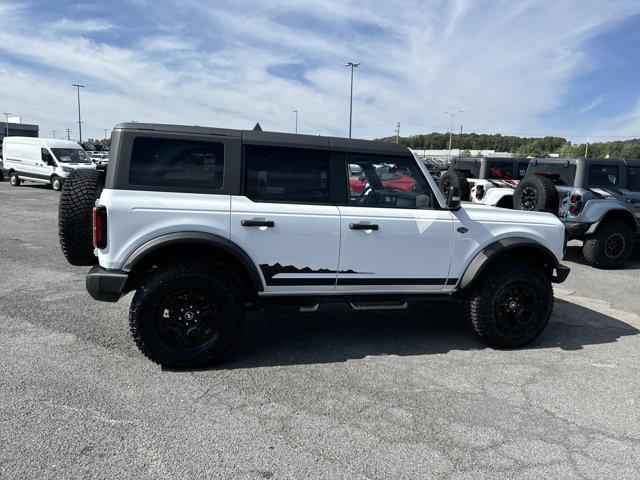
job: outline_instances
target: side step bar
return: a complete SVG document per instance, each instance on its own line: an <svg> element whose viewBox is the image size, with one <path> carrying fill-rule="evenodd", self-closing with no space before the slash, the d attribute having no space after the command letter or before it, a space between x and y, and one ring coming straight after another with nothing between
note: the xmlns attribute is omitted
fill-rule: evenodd
<svg viewBox="0 0 640 480"><path fill-rule="evenodd" d="M353 310L358 311L381 310L402 310L407 308L407 302L350 302L349 303Z"/></svg>

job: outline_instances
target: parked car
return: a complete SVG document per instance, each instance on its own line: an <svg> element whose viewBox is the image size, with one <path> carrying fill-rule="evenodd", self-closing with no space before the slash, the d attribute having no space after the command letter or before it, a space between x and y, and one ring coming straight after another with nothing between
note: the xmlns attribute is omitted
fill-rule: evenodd
<svg viewBox="0 0 640 480"><path fill-rule="evenodd" d="M394 166L383 165L376 166L376 173L379 178L382 185L387 189L401 191L413 191L416 187L415 180L410 173ZM370 187L370 183L362 169L359 175L350 177L349 181L349 185L351 192L361 194L365 189Z"/></svg>
<svg viewBox="0 0 640 480"><path fill-rule="evenodd" d="M468 158L453 158L450 167L441 177L441 186L445 192L452 186L456 186L461 191L461 199L483 204L506 208L513 208L513 196L515 188L524 176L530 159L524 158L504 158L476 157Z"/></svg>
<svg viewBox="0 0 640 480"><path fill-rule="evenodd" d="M9 177L12 186L20 186L23 181L29 181L50 184L54 190L60 191L65 180L71 172L81 169L96 169L87 153L82 149L78 143L60 139L11 136L3 138L3 148L4 160L3 171L5 175Z"/></svg>
<svg viewBox="0 0 640 480"><path fill-rule="evenodd" d="M60 239L63 253L71 264L92 266L86 277L87 290L94 299L112 302L135 290L130 309L130 327L136 344L149 359L162 365L180 367L208 364L220 357L240 333L245 309L286 306L309 312L325 302L344 302L364 314L373 309L404 309L409 301L439 299L461 302L475 332L484 342L501 347L517 347L533 341L545 328L553 307L552 282L563 282L570 270L561 264L564 244L564 226L554 214L497 209L471 204L462 206L455 186L445 199L422 161L416 160L409 150L397 144L339 138L182 126L127 123L116 126L112 137L116 145L109 174L98 171L77 171L64 186L59 209ZM349 176L356 174L365 175L366 187L354 189ZM401 171L401 183L385 179Z"/></svg>
<svg viewBox="0 0 640 480"><path fill-rule="evenodd" d="M109 162L109 151L91 151L90 156L91 160L97 168L106 168Z"/></svg>
<svg viewBox="0 0 640 480"><path fill-rule="evenodd" d="M615 268L624 265L631 253L634 245L640 238L640 160L605 159L599 158L574 158L570 159L534 159L528 166L525 177L515 190L514 201L515 209L533 211L547 211L555 213L565 225L568 238L583 240L583 256L593 266L604 268Z"/></svg>
<svg viewBox="0 0 640 480"><path fill-rule="evenodd" d="M425 166L433 178L437 181L441 178L441 169L435 164L427 162L425 162Z"/></svg>

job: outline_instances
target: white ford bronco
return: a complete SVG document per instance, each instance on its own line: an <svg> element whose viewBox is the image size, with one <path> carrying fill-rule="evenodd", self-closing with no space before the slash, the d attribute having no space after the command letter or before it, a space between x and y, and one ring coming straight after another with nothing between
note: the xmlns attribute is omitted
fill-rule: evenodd
<svg viewBox="0 0 640 480"><path fill-rule="evenodd" d="M65 182L58 215L62 251L72 264L93 266L86 276L87 290L94 299L115 302L128 292L135 291L130 308L130 327L137 346L150 360L166 366L189 367L211 363L221 356L239 334L246 309L286 307L313 311L322 302L345 302L355 310L400 309L413 300L445 299L461 302L476 334L484 341L498 347L517 347L532 341L545 329L553 307L552 282L563 282L570 270L561 264L565 233L563 224L551 213L514 211L470 204L461 207L458 189L452 186L445 198L424 166L408 149L397 144L339 138L184 126L126 123L114 128L109 171L77 171Z"/></svg>

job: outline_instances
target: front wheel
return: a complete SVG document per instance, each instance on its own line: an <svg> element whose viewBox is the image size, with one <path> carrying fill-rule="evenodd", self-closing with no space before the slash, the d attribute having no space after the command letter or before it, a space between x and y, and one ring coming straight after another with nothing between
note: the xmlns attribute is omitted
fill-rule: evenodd
<svg viewBox="0 0 640 480"><path fill-rule="evenodd" d="M51 180L52 189L55 191L60 191L62 188L62 183L60 178L56 176L53 176Z"/></svg>
<svg viewBox="0 0 640 480"><path fill-rule="evenodd" d="M504 264L498 264L486 271L467 295L467 310L474 330L478 337L487 343L496 347L511 348L522 346L531 342L545 329L552 311L554 301L553 290L550 279L542 269L534 263L521 260L517 260Z"/></svg>
<svg viewBox="0 0 640 480"><path fill-rule="evenodd" d="M149 275L135 293L130 310L130 328L135 342L143 354L156 363L168 367L194 367L210 364L223 355L240 333L244 317L244 305L237 281L222 266L196 261L183 261L160 266Z"/></svg>

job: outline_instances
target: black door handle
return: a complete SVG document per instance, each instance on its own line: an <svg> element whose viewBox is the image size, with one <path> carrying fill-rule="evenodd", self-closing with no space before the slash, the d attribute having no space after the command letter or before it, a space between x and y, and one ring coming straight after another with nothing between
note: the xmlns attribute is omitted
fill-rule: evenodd
<svg viewBox="0 0 640 480"><path fill-rule="evenodd" d="M378 230L378 225L376 224L353 223L352 223L350 223L348 227L352 230Z"/></svg>
<svg viewBox="0 0 640 480"><path fill-rule="evenodd" d="M247 227L270 227L268 228L274 227L275 224L274 221L268 220L241 220L241 225Z"/></svg>

